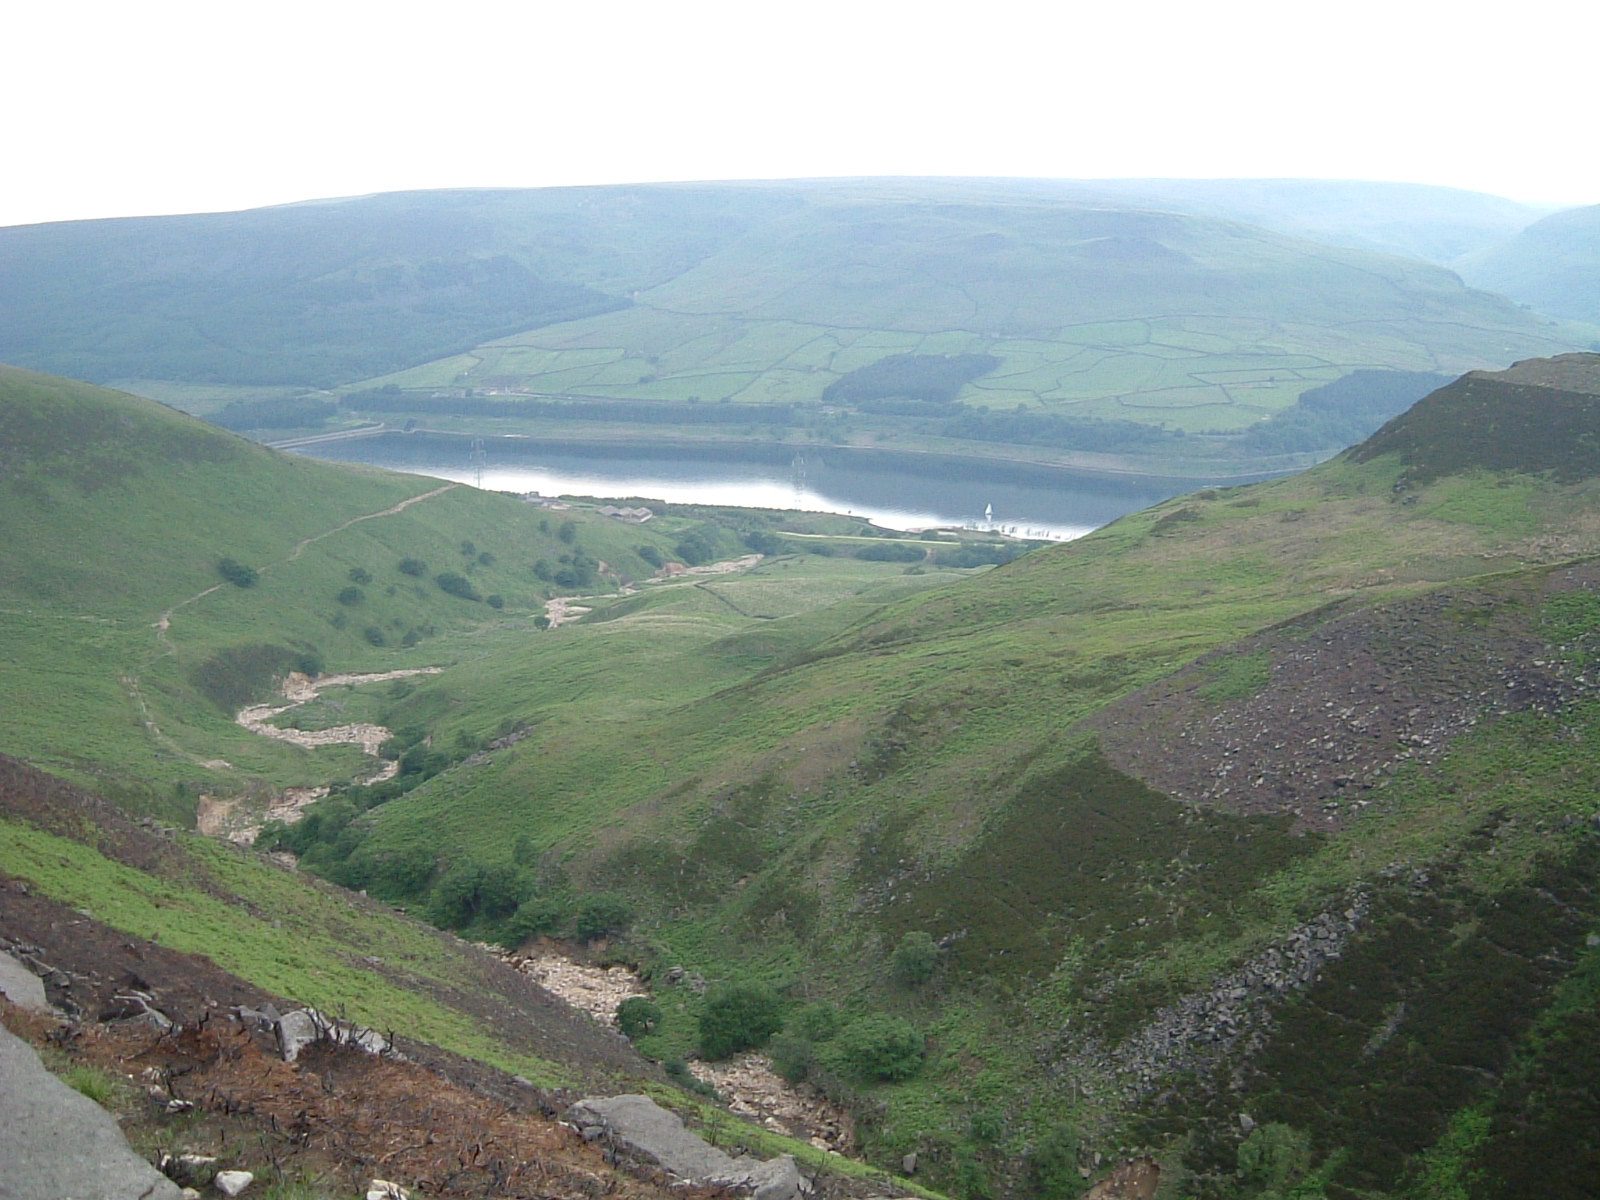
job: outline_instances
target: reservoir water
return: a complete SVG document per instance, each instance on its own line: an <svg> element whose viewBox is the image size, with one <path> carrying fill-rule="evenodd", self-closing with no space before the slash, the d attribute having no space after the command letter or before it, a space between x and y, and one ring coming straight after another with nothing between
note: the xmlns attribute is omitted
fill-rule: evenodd
<svg viewBox="0 0 1600 1200"><path fill-rule="evenodd" d="M296 452L333 460L366 463L519 494L639 499L853 514L886 528L909 530L938 526L990 529L1025 537L1064 539L1076 538L1119 517L1201 485L1193 481L1110 480L1055 471L943 461L924 466L911 457L839 449L795 451L792 447L761 445L714 452L544 447L522 441L394 434L306 447Z"/></svg>

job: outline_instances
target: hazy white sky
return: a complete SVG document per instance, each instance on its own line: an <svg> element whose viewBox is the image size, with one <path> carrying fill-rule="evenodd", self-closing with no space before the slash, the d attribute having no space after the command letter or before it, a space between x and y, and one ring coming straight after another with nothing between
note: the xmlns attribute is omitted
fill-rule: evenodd
<svg viewBox="0 0 1600 1200"><path fill-rule="evenodd" d="M417 188L858 175L1006 175L1040 177L1304 177L1429 182L1538 202L1600 203L1594 60L1600 7L1580 0L1523 0L1514 6L1390 0L1295 5L1287 0L1153 0L1075 5L988 0L958 5L894 0L810 0L800 5L721 0L457 0L441 5L289 0L276 3L57 0L11 6L2 22L9 50L0 80L0 146L8 180L0 188L0 225L90 217L234 209L312 198Z"/></svg>

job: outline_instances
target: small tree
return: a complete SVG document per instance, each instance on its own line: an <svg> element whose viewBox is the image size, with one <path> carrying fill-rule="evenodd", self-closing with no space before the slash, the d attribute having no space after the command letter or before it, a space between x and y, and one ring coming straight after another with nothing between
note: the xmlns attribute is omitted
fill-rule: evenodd
<svg viewBox="0 0 1600 1200"><path fill-rule="evenodd" d="M423 577L427 572L427 566L425 562L414 557L405 557L398 563L398 570L402 573L415 577Z"/></svg>
<svg viewBox="0 0 1600 1200"><path fill-rule="evenodd" d="M737 984L720 984L710 990L699 1018L699 1050L702 1057L714 1061L725 1059L742 1050L758 1048L782 1027L779 998L770 989L759 985Z"/></svg>
<svg viewBox="0 0 1600 1200"><path fill-rule="evenodd" d="M346 606L354 606L363 603L365 599L364 591L360 587L351 585L344 588L340 591L337 598L339 603Z"/></svg>
<svg viewBox="0 0 1600 1200"><path fill-rule="evenodd" d="M624 1035L632 1041L651 1032L660 1024L663 1014L659 1006L647 997L635 996L623 1000L617 1010L617 1023Z"/></svg>

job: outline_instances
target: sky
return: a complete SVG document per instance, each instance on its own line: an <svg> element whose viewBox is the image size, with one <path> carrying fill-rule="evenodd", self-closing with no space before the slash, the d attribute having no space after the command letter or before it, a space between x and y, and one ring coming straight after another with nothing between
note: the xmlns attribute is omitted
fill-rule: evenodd
<svg viewBox="0 0 1600 1200"><path fill-rule="evenodd" d="M883 175L1364 179L1436 184L1554 205L1600 204L1593 60L1600 6L1565 0L1474 7L1437 0L1343 0L1339 3L1161 0L1076 5L1015 2L664 0L453 0L448 6L355 0L58 1L10 6L2 24L9 51L0 79L1 225L100 217L228 210L327 197L438 187L529 187L657 181Z"/></svg>

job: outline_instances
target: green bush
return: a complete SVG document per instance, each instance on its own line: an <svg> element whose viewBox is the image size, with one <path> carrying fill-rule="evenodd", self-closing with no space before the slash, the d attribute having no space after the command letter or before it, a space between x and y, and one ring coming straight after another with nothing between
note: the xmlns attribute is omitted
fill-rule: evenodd
<svg viewBox="0 0 1600 1200"><path fill-rule="evenodd" d="M566 924L570 914L567 906L558 900L547 896L533 895L524 900L503 926L495 942L508 950L515 950L533 937L555 934Z"/></svg>
<svg viewBox="0 0 1600 1200"><path fill-rule="evenodd" d="M832 1038L843 1025L843 1021L837 1010L822 1001L805 1006L796 1015L792 1024L795 1032L801 1036L814 1042L826 1041Z"/></svg>
<svg viewBox="0 0 1600 1200"><path fill-rule="evenodd" d="M580 940L586 942L624 931L633 920L632 907L620 897L610 894L602 893L587 897L578 904L573 934Z"/></svg>
<svg viewBox="0 0 1600 1200"><path fill-rule="evenodd" d="M1043 1200L1074 1200L1088 1187L1079 1172L1079 1153L1081 1136L1074 1126L1063 1124L1052 1127L1042 1135L1027 1155L1032 1194Z"/></svg>
<svg viewBox="0 0 1600 1200"><path fill-rule="evenodd" d="M481 597L467 578L455 572L442 572L435 577L436 585L448 594L467 600L478 601Z"/></svg>
<svg viewBox="0 0 1600 1200"><path fill-rule="evenodd" d="M640 558L653 568L660 569L664 564L664 558L659 549L652 545L645 544L637 547L636 552Z"/></svg>
<svg viewBox="0 0 1600 1200"><path fill-rule="evenodd" d="M658 1004L646 997L634 996L624 1000L617 1009L617 1022L623 1034L632 1040L649 1033L658 1027L663 1015Z"/></svg>
<svg viewBox="0 0 1600 1200"><path fill-rule="evenodd" d="M359 587L351 585L344 588L340 591L337 598L339 603L346 606L353 606L361 604L365 599L364 591Z"/></svg>
<svg viewBox="0 0 1600 1200"><path fill-rule="evenodd" d="M845 1068L857 1078L866 1081L899 1081L912 1077L921 1068L924 1052L924 1037L909 1022L899 1017L881 1013L866 1015L845 1027L838 1037L839 1054Z"/></svg>
<svg viewBox="0 0 1600 1200"><path fill-rule="evenodd" d="M242 588L249 588L255 586L259 579L259 572L254 568L241 563L230 557L224 557L217 562L217 570L226 581Z"/></svg>
<svg viewBox="0 0 1600 1200"><path fill-rule="evenodd" d="M939 949L931 935L922 931L911 931L906 933L890 956L891 975L897 983L907 987L918 987L930 979L938 963Z"/></svg>
<svg viewBox="0 0 1600 1200"><path fill-rule="evenodd" d="M360 566L349 569L348 576L351 583L364 586L372 584L373 578L370 572Z"/></svg>
<svg viewBox="0 0 1600 1200"><path fill-rule="evenodd" d="M461 929L478 920L497 920L513 916L533 890L532 875L513 864L488 865L471 860L466 860L451 867L434 887L430 903L430 914L435 923L447 928Z"/></svg>
<svg viewBox="0 0 1600 1200"><path fill-rule="evenodd" d="M421 560L413 557L405 557L398 563L398 570L402 573L415 577L423 577L427 572L427 564Z"/></svg>
<svg viewBox="0 0 1600 1200"><path fill-rule="evenodd" d="M746 984L720 984L710 989L698 1020L699 1030L698 1046L701 1057L713 1061L725 1059L741 1051L760 1047L782 1027L780 1002L776 994L766 987Z"/></svg>
<svg viewBox="0 0 1600 1200"><path fill-rule="evenodd" d="M1237 1152L1238 1174L1243 1182L1253 1188L1261 1188L1270 1193L1277 1193L1299 1181L1311 1167L1311 1146L1309 1136L1283 1123L1270 1123L1257 1127L1240 1145Z"/></svg>

